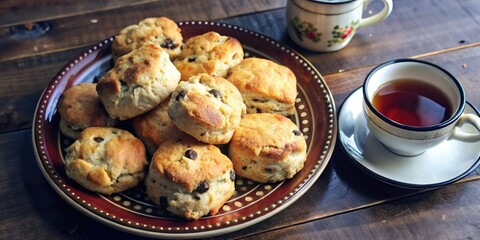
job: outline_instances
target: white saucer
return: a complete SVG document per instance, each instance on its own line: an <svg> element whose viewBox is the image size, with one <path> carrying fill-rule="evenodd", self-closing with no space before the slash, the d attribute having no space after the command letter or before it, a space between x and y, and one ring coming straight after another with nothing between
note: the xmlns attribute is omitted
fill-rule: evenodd
<svg viewBox="0 0 480 240"><path fill-rule="evenodd" d="M385 148L373 135L369 133L363 113L362 108L362 88L360 87L349 95L340 108L338 114L339 139L342 147L345 151L352 159L354 163L371 175L387 183L398 186L408 188L433 188L442 186L458 180L464 177L473 171L480 164L480 142L470 143L454 140L448 140L432 148L420 155L412 157L405 157L394 154ZM472 113L479 115L479 112L469 103L466 104L465 112ZM475 133L477 130L471 126L466 124L462 126L462 131Z"/></svg>

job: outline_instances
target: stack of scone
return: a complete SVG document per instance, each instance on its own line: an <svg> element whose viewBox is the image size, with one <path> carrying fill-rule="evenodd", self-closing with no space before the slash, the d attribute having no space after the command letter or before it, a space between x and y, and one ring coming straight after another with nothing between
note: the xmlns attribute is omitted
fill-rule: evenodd
<svg viewBox="0 0 480 240"><path fill-rule="evenodd" d="M270 60L259 58L244 58L242 45L237 39L214 32L209 32L190 38L184 44L180 29L170 18L147 18L137 24L125 28L117 35L111 47L115 65L96 83L74 86L64 92L58 106L61 119L60 130L66 136L77 140L67 150L65 165L68 176L87 189L104 194L120 192L133 187L144 181L149 199L174 214L193 221L203 216L216 214L235 192L235 175L264 183L281 181L292 177L303 168L306 157L306 143L302 134L288 116L294 115L294 106L297 93L295 75L291 70ZM133 133L114 127L118 121L131 124ZM217 145L228 146L228 153L222 153ZM152 156L150 163L147 162L147 154Z"/></svg>

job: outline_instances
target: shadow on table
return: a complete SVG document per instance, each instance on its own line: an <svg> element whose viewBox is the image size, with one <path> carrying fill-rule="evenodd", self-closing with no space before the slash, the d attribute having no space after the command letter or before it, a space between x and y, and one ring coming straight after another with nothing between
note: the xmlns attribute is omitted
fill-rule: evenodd
<svg viewBox="0 0 480 240"><path fill-rule="evenodd" d="M333 157L332 165L336 173L343 183L347 184L352 190L373 199L380 200L391 199L419 192L424 190L418 190L402 188L385 183L368 174L359 168L340 146L340 143L337 142Z"/></svg>

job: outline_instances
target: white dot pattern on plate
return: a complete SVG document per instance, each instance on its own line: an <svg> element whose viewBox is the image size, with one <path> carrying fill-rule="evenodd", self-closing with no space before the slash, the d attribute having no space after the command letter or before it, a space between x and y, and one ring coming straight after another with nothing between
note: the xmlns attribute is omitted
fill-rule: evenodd
<svg viewBox="0 0 480 240"><path fill-rule="evenodd" d="M328 93L320 74L306 61L296 53L267 37L258 33L239 27L223 23L213 22L207 22L186 21L177 23L180 27L184 25L208 25L232 29L244 32L269 44L273 48L282 51L292 58L309 73L323 91L324 96L328 111L328 127L328 141L307 179L303 180L301 184L288 194L267 207L244 216L218 223L191 227L163 227L120 217L98 207L77 195L71 190L69 180L64 178L64 173L60 174L54 166L52 166L48 156L44 139L43 125L55 118L55 111L45 111L55 107L56 102L52 99L52 95L60 80L71 72L81 62L86 60L92 54L107 46L113 41L113 37L106 39L77 57L64 67L51 82L48 90L44 92L37 107L34 123L34 145L39 165L46 169L46 174L51 184L59 188L61 192L68 193L77 204L91 212L95 213L101 217L126 226L156 232L186 232L221 228L227 225L240 224L277 209L288 200L297 194L304 185L308 183L312 184L311 177L318 172L328 154L332 152L335 129L333 97ZM249 180L239 178L235 181L236 191L234 195L220 210L217 216L208 216L204 218L212 218L243 209L267 196L281 186L284 182L269 184L259 184ZM172 217L164 210L150 202L144 188L140 186L122 193L109 196L99 195L112 204L137 214L151 217L166 218ZM313 108L304 89L299 85L299 95L295 102L297 111L292 120L298 124L307 141L307 146L311 147L313 139L312 135L315 131L314 121L312 116ZM66 148L73 142L58 134L60 154L64 156ZM268 58L257 51L245 47L245 57L257 56ZM63 183L64 179L67 184Z"/></svg>

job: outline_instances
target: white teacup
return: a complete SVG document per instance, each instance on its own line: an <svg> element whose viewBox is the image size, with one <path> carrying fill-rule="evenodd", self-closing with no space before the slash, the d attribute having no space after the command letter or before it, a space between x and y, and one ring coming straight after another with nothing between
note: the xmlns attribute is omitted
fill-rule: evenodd
<svg viewBox="0 0 480 240"><path fill-rule="evenodd" d="M381 22L389 16L393 8L393 4L392 0L381 0L384 5L383 9L376 14L366 18L362 18L363 10L373 0L288 0L287 5L287 27L290 38L298 45L308 50L326 52L339 50L346 46L359 28L369 26Z"/></svg>
<svg viewBox="0 0 480 240"><path fill-rule="evenodd" d="M480 141L480 119L477 115L464 113L466 103L464 89L455 77L441 67L428 62L411 59L399 59L386 62L374 68L367 76L363 86L363 107L368 127L375 137L391 151L399 155L408 156L418 155L450 138L462 141ZM455 126L460 126L465 123L473 125L479 132L475 134L466 133ZM428 97L411 98L413 91L418 91ZM430 99L427 92L434 92L442 94L432 94ZM402 81L406 83L404 87L400 86ZM416 99L414 102L407 98ZM436 104L443 101L443 104ZM401 100L404 96L406 100ZM444 117L434 117L438 115Z"/></svg>

